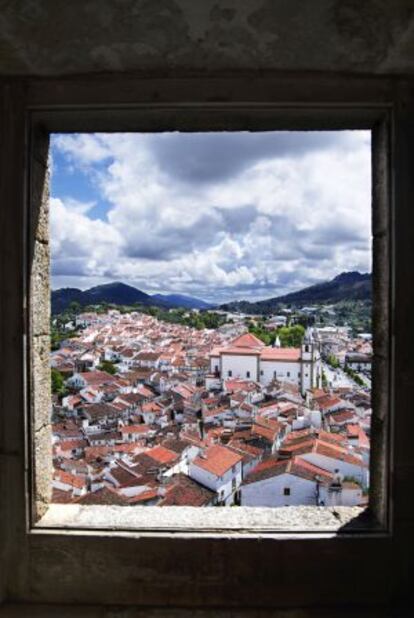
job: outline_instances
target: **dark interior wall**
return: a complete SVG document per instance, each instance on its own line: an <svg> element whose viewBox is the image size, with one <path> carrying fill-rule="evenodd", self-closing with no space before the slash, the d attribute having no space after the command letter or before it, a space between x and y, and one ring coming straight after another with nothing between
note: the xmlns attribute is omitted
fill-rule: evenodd
<svg viewBox="0 0 414 618"><path fill-rule="evenodd" d="M414 382L414 335L410 326L414 301L414 229L412 212L414 143L414 86L410 75L414 68L413 2L319 0L313 3L255 0L218 2L189 0L72 2L19 1L3 3L0 13L0 228L2 232L0 271L0 470L1 563L9 566L0 570L0 599L9 603L130 604L151 606L220 607L356 607L395 606L410 602L414 539L413 498L413 447L414 417L411 404ZM195 102L206 110L217 102L232 105L247 101L282 105L326 106L328 126L330 107L345 105L356 119L364 108L386 106L392 115L391 143L392 159L391 179L395 234L392 250L395 273L391 295L395 306L391 341L395 354L395 380L393 388L393 453L390 485L393 519L392 534L386 538L327 539L286 541L258 539L134 539L110 537L101 541L90 535L27 534L25 466L25 401L27 393L24 373L26 284L25 251L28 231L24 216L28 140L26 129L29 109L73 107L83 113L86 107L160 102ZM3 611L32 616L34 609L8 607ZM92 615L103 615L103 610L89 610Z"/></svg>
<svg viewBox="0 0 414 618"><path fill-rule="evenodd" d="M412 559L413 529L411 474L413 467L411 440L413 421L410 401L413 371L412 335L408 328L413 293L407 283L412 277L414 242L411 209L413 182L410 165L414 138L412 115L413 87L411 80L396 77L371 79L336 76L291 75L274 78L256 78L253 94L249 78L206 79L202 78L145 80L128 76L58 79L11 79L3 84L1 124L1 222L4 236L1 248L1 341L5 360L1 366L2 476L2 529L2 559L9 567L2 571L4 598L7 602L116 605L249 608L293 607L371 607L400 604L409 599ZM153 101L174 103L177 109L191 101L195 112L186 111L183 127L191 121L223 123L224 108L239 107L227 116L230 122L250 122L251 113L240 109L240 101L251 99L249 106L275 105L272 115L288 124L318 122L308 106L319 107L319 121L330 127L340 107L347 122L368 122L376 108L387 109L391 117L391 170L383 170L384 179L391 173L394 226L392 295L395 301L392 337L396 362L393 394L395 444L390 485L393 519L392 534L356 536L351 538L301 538L286 540L274 538L180 538L173 534L138 538L109 535L27 532L28 487L25 478L25 338L26 274L28 231L25 220L28 136L25 130L30 109L57 122L84 122L86 127L108 126L108 115L99 113L97 106L111 105L110 122L117 123L115 103L120 107L146 102L147 122L157 123ZM164 121L172 122L178 113L173 108ZM376 231L379 240L388 230L380 227ZM53 113L41 111L52 105Z"/></svg>
<svg viewBox="0 0 414 618"><path fill-rule="evenodd" d="M12 75L62 75L110 72L159 72L163 74L193 71L209 74L227 71L327 71L355 73L398 74L412 72L414 68L413 50L414 6L410 0L314 0L307 2L300 0L166 0L52 0L2 0L0 15L1 49L1 73Z"/></svg>

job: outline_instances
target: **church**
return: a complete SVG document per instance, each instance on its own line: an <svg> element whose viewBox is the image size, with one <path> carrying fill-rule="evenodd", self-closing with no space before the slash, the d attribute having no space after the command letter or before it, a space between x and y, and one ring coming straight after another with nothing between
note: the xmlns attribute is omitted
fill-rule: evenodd
<svg viewBox="0 0 414 618"><path fill-rule="evenodd" d="M232 377L252 380L264 384L268 384L274 379L291 382L297 385L303 395L308 389L321 387L322 373L319 346L313 339L312 332L308 329L300 348L286 348L266 346L261 340L251 333L244 333L225 346L214 348L210 354L210 370L213 375L223 380Z"/></svg>

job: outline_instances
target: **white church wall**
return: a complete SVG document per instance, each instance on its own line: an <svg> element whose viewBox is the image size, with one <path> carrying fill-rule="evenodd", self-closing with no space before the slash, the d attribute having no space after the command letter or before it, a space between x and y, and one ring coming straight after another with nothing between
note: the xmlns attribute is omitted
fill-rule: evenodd
<svg viewBox="0 0 414 618"><path fill-rule="evenodd" d="M260 360L260 383L267 384L273 380L276 372L276 378L280 378L284 381L289 381L295 384L300 384L300 376L301 366L299 362L269 361Z"/></svg>
<svg viewBox="0 0 414 618"><path fill-rule="evenodd" d="M257 368L258 364L256 355L234 355L222 354L222 380L227 379L230 377L234 378L249 379L256 381L258 381Z"/></svg>

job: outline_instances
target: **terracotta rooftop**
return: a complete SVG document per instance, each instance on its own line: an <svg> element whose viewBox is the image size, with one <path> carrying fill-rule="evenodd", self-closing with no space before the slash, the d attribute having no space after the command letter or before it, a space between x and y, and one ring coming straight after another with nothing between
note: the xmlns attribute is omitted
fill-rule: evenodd
<svg viewBox="0 0 414 618"><path fill-rule="evenodd" d="M95 371L82 372L78 374L86 381L88 385L97 385L102 384L106 382L112 382L116 380L116 378L110 374L104 371L94 370Z"/></svg>
<svg viewBox="0 0 414 618"><path fill-rule="evenodd" d="M54 480L59 481L62 483L69 485L74 488L81 489L86 486L86 480L83 478L61 470L55 470L53 476Z"/></svg>
<svg viewBox="0 0 414 618"><path fill-rule="evenodd" d="M239 455L227 448L219 445L215 445L206 449L203 457L199 456L194 459L192 463L197 466L217 476L221 476L236 464L242 461L243 457Z"/></svg>
<svg viewBox="0 0 414 618"><path fill-rule="evenodd" d="M53 486L52 491L51 503L56 504L64 504L73 503L74 501L72 494L72 493L69 489L69 491L58 489L54 487Z"/></svg>
<svg viewBox="0 0 414 618"><path fill-rule="evenodd" d="M245 355L260 356L261 360L266 361L282 361L299 362L301 358L301 352L300 348L278 348L268 347L263 344L260 346L236 346L233 341L230 345L215 348L211 351L210 356L220 356L220 354L231 355Z"/></svg>
<svg viewBox="0 0 414 618"><path fill-rule="evenodd" d="M179 455L175 452L161 445L157 446L152 448L148 450L145 454L149 457L157 462L162 464L171 463L177 459Z"/></svg>
<svg viewBox="0 0 414 618"><path fill-rule="evenodd" d="M167 488L166 496L163 499L159 504L159 506L205 506L211 503L215 494L189 477L183 474L177 474L172 479L172 486Z"/></svg>
<svg viewBox="0 0 414 618"><path fill-rule="evenodd" d="M316 477L325 482L331 482L333 478L333 474L298 457L286 460L278 460L273 457L262 462L252 470L250 474L243 480L243 485L245 485L264 480L284 474L289 474L301 477L307 480L315 481Z"/></svg>
<svg viewBox="0 0 414 618"><path fill-rule="evenodd" d="M137 425L127 425L120 428L120 432L123 434L145 434L151 431L152 431L150 426L146 424L141 424Z"/></svg>
<svg viewBox="0 0 414 618"><path fill-rule="evenodd" d="M233 347L244 348L260 348L265 347L264 341L262 341L252 333L244 333L232 341L230 345Z"/></svg>
<svg viewBox="0 0 414 618"><path fill-rule="evenodd" d="M90 505L109 505L126 506L129 504L127 499L125 498L113 489L106 486L94 492L89 492L81 497L77 498L75 502L79 504Z"/></svg>
<svg viewBox="0 0 414 618"><path fill-rule="evenodd" d="M267 361L265 360L295 361L299 361L301 357L301 352L300 348L279 348L265 347L261 352L260 356L262 360Z"/></svg>
<svg viewBox="0 0 414 618"><path fill-rule="evenodd" d="M158 496L158 489L156 488L150 488L146 490L145 490L137 495L132 497L128 501L130 505L133 504L143 503L147 501L156 499Z"/></svg>

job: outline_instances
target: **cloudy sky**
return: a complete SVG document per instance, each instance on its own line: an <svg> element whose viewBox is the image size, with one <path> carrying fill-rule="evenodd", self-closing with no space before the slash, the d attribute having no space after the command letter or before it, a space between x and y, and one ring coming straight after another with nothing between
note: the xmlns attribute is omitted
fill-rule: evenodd
<svg viewBox="0 0 414 618"><path fill-rule="evenodd" d="M182 293L217 302L246 298L250 300L266 298L286 293L350 270L365 272L371 270L370 171L370 133L365 131L335 132L200 133L120 134L84 134L56 135L52 136L52 181L51 222L53 287L78 287L82 289L112 281L123 281L149 293Z"/></svg>

